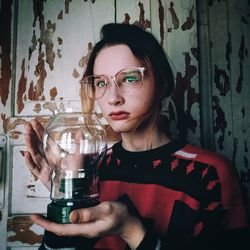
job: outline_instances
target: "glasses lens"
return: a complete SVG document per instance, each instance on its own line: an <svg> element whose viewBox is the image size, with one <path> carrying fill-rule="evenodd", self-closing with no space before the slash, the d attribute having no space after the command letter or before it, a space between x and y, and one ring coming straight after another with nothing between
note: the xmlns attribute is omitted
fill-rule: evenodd
<svg viewBox="0 0 250 250"><path fill-rule="evenodd" d="M134 68L130 68L132 69L127 69L122 71L117 74L117 83L118 85L123 91L132 93L134 92L142 86L143 78L143 71L140 69Z"/></svg>
<svg viewBox="0 0 250 250"><path fill-rule="evenodd" d="M144 78L144 72L145 68L141 67L142 68L129 68L121 71L117 73L116 77L115 75L115 81L118 88L125 92L127 92L132 93L137 91L142 86ZM109 77L104 75L94 75L87 77L85 81L86 85L86 93L88 98L93 99L98 99L102 97L104 95L108 85L113 77Z"/></svg>
<svg viewBox="0 0 250 250"><path fill-rule="evenodd" d="M104 76L96 76L92 75L94 76L89 76L87 79L87 83L88 89L87 94L88 98L93 99L97 99L101 97L102 97L105 92L107 84L107 82Z"/></svg>

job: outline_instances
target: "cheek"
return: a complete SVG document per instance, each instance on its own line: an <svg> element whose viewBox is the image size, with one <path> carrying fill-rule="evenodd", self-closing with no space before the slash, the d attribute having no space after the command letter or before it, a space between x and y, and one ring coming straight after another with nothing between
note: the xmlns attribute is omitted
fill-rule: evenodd
<svg viewBox="0 0 250 250"><path fill-rule="evenodd" d="M97 100L97 104L99 108L104 116L106 115L107 112L108 114L108 109L105 101L101 100Z"/></svg>

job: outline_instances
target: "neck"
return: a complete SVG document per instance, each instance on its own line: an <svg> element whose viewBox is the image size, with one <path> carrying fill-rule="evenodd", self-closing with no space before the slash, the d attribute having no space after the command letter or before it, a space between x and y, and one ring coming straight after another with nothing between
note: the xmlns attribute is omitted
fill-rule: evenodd
<svg viewBox="0 0 250 250"><path fill-rule="evenodd" d="M163 132L158 129L154 128L156 129L151 129L151 131L147 130L143 130L137 131L130 133L123 133L121 134L122 140L122 144L123 148L129 151L143 151L156 148L161 146L170 142L170 138L166 136Z"/></svg>

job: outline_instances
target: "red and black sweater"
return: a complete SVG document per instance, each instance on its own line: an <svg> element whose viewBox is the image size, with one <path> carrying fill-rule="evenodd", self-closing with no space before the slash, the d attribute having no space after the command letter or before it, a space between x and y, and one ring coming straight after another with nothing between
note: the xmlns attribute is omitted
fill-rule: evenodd
<svg viewBox="0 0 250 250"><path fill-rule="evenodd" d="M99 170L100 184L100 201L122 201L128 206L130 212L139 217L146 228L148 232L138 248L144 250L153 249L222 249L221 246L237 244L237 250L244 239L241 230L247 226L246 209L244 205L236 169L232 165L228 160L219 155L187 143L181 140L174 140L171 142L158 148L141 152L130 152L123 149L121 143L117 143L109 150ZM113 236L92 240L90 249L122 250L128 248L120 238ZM88 249L84 247L80 249Z"/></svg>

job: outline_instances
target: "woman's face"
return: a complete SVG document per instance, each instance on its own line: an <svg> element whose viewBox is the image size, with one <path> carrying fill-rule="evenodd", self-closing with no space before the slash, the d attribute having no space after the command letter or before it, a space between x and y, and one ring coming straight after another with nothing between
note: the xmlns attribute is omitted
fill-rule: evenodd
<svg viewBox="0 0 250 250"><path fill-rule="evenodd" d="M111 83L103 96L96 101L102 112L104 117L112 128L115 131L119 133L128 133L134 131L134 129L138 127L144 117L150 110L154 97L154 89L155 84L152 72L147 67L144 73L144 80L141 87L132 93L123 91L117 87L112 79L110 79ZM95 75L101 75L114 76L123 69L133 67L144 67L143 63L135 57L128 46L124 45L112 45L104 48L100 51L96 58L93 71Z"/></svg>

